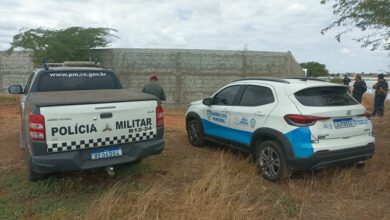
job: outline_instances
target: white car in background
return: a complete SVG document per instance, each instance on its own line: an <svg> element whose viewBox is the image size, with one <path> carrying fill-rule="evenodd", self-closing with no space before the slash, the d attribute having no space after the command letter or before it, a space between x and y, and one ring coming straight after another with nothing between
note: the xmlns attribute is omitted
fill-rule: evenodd
<svg viewBox="0 0 390 220"><path fill-rule="evenodd" d="M365 108L349 95L345 86L318 80L306 78L286 79L262 78L245 78L228 84L219 90L209 98L191 103L186 112L186 126L189 140L193 146L203 146L206 140L217 142L252 153L256 160L256 164L263 177L272 181L287 177L290 170L314 170L337 164L358 164L372 157L375 150L375 140L371 122L366 116Z"/></svg>

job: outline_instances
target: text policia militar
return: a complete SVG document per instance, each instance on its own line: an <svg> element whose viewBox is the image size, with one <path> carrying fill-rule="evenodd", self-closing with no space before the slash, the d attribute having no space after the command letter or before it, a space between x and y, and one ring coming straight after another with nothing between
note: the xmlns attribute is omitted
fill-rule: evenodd
<svg viewBox="0 0 390 220"><path fill-rule="evenodd" d="M85 124L79 125L77 122L74 126L70 126L52 127L51 130L51 134L52 136L61 135L61 136L68 135L73 135L89 133L96 133L97 129L95 124ZM151 128L152 124L152 118L145 118L141 119L127 120L120 121L116 121L115 124L115 130L129 129L130 133L135 132L134 128L139 128L146 127L145 129L141 129L140 131L151 130L147 127Z"/></svg>

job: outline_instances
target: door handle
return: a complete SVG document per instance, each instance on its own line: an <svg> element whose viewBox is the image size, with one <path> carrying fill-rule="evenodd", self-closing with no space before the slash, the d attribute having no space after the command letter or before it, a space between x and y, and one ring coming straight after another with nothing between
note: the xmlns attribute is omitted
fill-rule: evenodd
<svg viewBox="0 0 390 220"><path fill-rule="evenodd" d="M260 116L265 116L265 114L260 111L258 111L254 113L255 115Z"/></svg>

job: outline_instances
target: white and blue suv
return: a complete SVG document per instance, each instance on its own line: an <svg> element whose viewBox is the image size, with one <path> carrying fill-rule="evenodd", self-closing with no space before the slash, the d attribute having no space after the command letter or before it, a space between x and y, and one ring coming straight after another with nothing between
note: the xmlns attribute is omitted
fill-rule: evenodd
<svg viewBox="0 0 390 220"><path fill-rule="evenodd" d="M337 164L364 164L363 162L373 156L375 149L375 140L371 122L368 118L364 107L349 95L345 86L309 78L281 79L269 78L244 78L228 84L219 90L209 98L191 103L186 112L186 127L190 143L195 146L203 146L206 140L209 140L250 152L256 160L256 165L264 178L273 181L288 177L289 171L298 170L314 170Z"/></svg>

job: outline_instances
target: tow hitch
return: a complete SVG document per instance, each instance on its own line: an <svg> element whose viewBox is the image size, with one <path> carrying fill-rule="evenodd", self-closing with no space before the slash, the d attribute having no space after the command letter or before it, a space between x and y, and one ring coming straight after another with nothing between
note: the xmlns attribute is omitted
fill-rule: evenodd
<svg viewBox="0 0 390 220"><path fill-rule="evenodd" d="M113 166L109 166L105 168L105 170L110 177L113 177L115 174L114 167Z"/></svg>
<svg viewBox="0 0 390 220"><path fill-rule="evenodd" d="M364 161L360 161L356 164L356 168L361 169L365 167L365 162Z"/></svg>

